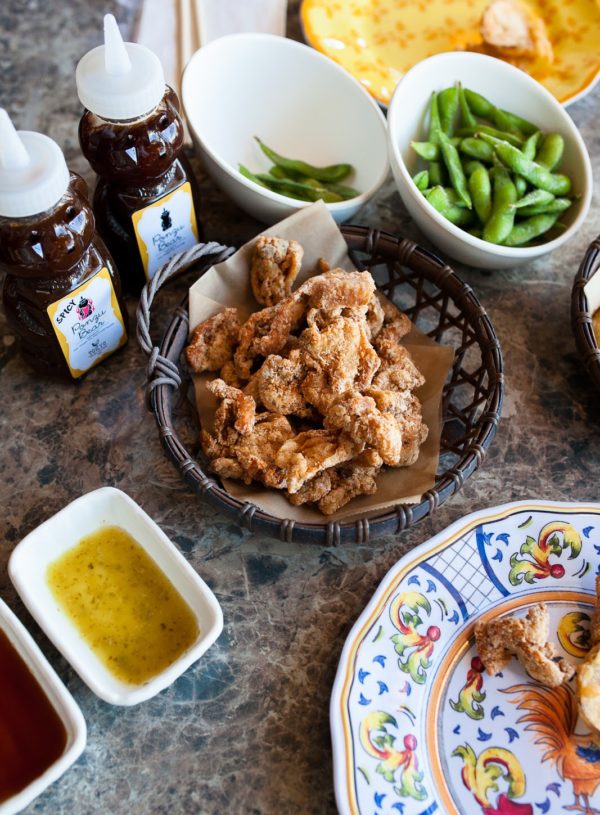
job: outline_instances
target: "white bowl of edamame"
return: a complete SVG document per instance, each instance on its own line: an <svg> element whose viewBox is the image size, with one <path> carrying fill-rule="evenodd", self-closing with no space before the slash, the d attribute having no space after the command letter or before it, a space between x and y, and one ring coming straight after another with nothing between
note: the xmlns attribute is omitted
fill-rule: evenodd
<svg viewBox="0 0 600 815"><path fill-rule="evenodd" d="M419 227L436 246L453 258L475 267L494 269L518 266L552 251L571 238L586 218L592 195L592 169L587 149L572 119L550 93L527 74L500 60L470 51L438 54L415 65L399 82L388 111L388 136L391 167L403 202Z"/></svg>
<svg viewBox="0 0 600 815"><path fill-rule="evenodd" d="M282 37L256 33L225 35L195 52L185 70L182 83L182 98L187 120L196 150L212 178L235 203L258 220L272 224L307 206L322 197L335 221L342 222L352 217L376 192L388 175L387 134L385 119L380 109L364 88L339 65L310 47ZM279 155L275 161L260 148L257 137ZM291 164L293 174L288 177L278 162ZM309 194L303 200L293 197L297 192ZM349 168L348 173L336 174L335 168ZM272 175L277 168L283 177Z"/></svg>

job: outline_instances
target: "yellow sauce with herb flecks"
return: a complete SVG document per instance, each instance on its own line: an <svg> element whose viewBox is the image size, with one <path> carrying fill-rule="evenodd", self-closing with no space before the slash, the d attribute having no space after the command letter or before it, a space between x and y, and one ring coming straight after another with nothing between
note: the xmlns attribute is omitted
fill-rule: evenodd
<svg viewBox="0 0 600 815"><path fill-rule="evenodd" d="M124 530L115 526L105 526L83 539L48 567L47 580L54 597L102 662L121 681L132 684L144 683L164 670L195 642L200 630L195 615L165 575L141 546Z"/></svg>

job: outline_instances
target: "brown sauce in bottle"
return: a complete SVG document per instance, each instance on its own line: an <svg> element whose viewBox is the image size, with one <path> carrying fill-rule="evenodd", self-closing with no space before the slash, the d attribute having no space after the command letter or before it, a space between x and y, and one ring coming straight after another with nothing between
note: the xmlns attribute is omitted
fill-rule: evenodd
<svg viewBox="0 0 600 815"><path fill-rule="evenodd" d="M41 775L64 753L67 742L67 732L61 719L35 678L4 632L0 631L0 803L15 795Z"/></svg>
<svg viewBox="0 0 600 815"><path fill-rule="evenodd" d="M39 372L70 379L82 375L83 370L70 368L65 353L48 312L50 306L76 290L105 269L104 275L111 281L123 325L119 348L127 339L127 312L122 298L120 278L114 264L103 243L96 233L93 213L86 198L86 184L80 176L71 173L69 186L54 208L39 214L20 218L0 217L0 269L6 272L3 293L3 301L8 323L19 339L22 355ZM106 357L106 339L101 337L96 341L91 338L82 365L92 366ZM73 297L73 309L84 307L88 299L84 292ZM84 357L80 352L77 362ZM86 324L83 317L79 322Z"/></svg>
<svg viewBox="0 0 600 815"><path fill-rule="evenodd" d="M134 223L134 215L189 183L193 204L193 218L196 231L195 243L200 237L195 214L199 204L199 191L189 162L183 151L184 131L177 95L168 85L162 100L150 113L136 120L108 121L86 109L79 125L79 138L82 151L99 177L93 203L98 229L109 248L121 273L124 285L129 291L138 292L155 270L152 265L146 270ZM153 266L161 265L169 259L168 251L163 253ZM189 246L180 245L174 240L171 254ZM162 226L158 225L158 233L169 232L163 216ZM168 214L168 207L158 205L162 212Z"/></svg>

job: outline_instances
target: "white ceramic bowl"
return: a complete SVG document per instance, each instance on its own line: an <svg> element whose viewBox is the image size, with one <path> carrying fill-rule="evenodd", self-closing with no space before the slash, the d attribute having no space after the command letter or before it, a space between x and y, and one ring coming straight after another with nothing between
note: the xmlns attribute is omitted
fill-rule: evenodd
<svg viewBox="0 0 600 815"><path fill-rule="evenodd" d="M388 111L388 135L391 166L403 202L420 228L436 246L449 255L469 265L485 268L505 268L520 265L552 251L570 239L584 221L590 206L592 191L592 173L590 160L583 140L571 118L550 93L526 73L503 61L480 54L467 52L453 52L436 55L419 63L406 73L397 86ZM571 177L574 192L581 198L559 219L568 226L559 236L545 243L529 247L506 247L494 245L474 237L449 222L428 203L411 180L418 166L418 158L410 146L411 140L426 140L429 100L432 92L441 90L458 81L483 95L496 105L522 116L537 125L545 132L558 132L565 138L565 151L560 170Z"/></svg>
<svg viewBox="0 0 600 815"><path fill-rule="evenodd" d="M223 622L221 608L212 592L169 539L144 511L129 496L117 489L105 487L81 496L38 527L19 543L9 559L9 575L26 606L43 630L90 688L102 699L116 705L133 705L150 698L168 686L207 650L221 633ZM83 538L105 525L121 527L135 539L163 572L194 613L200 630L195 643L166 669L145 683L137 685L121 682L105 667L58 604L47 583L47 567L64 553L75 546Z"/></svg>
<svg viewBox="0 0 600 815"><path fill-rule="evenodd" d="M13 815L23 809L46 788L57 779L74 763L84 750L86 742L86 725L81 711L26 629L6 604L0 599L0 628L4 633L44 692L63 723L67 734L66 746L62 754L43 774L39 776L17 794L0 803L0 815Z"/></svg>
<svg viewBox="0 0 600 815"><path fill-rule="evenodd" d="M351 200L326 205L337 222L348 220L370 199L386 178L389 168L387 152L385 119L379 108L364 88L332 60L303 44L277 36L250 33L226 36L212 42L195 53L185 69L182 84L182 99L188 124L195 146L209 173L224 192L249 214L268 224L275 223L309 204L270 191L248 180L237 171L240 162L253 171L267 172L271 163L260 150L253 137L257 136L279 153L317 165L351 163L355 168L355 175L344 182L362 192Z"/></svg>

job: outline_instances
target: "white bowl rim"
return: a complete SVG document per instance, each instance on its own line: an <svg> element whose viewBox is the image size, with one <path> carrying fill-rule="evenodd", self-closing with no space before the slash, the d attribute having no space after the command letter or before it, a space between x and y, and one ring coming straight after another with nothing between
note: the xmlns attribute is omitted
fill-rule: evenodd
<svg viewBox="0 0 600 815"><path fill-rule="evenodd" d="M204 59L204 55L223 47L232 41L271 42L285 43L283 47L310 52L315 61L320 62L350 82L366 99L377 116L386 140L387 128L386 119L377 103L363 86L343 68L330 58L309 46L289 38L265 33L243 32L226 35L210 42L195 52L190 58L184 70L181 83L181 97L186 119L190 123L190 118L186 104L187 88L191 80L192 66ZM203 147L213 160L229 175L247 188L263 195L266 199L292 206L297 209L304 208L315 202L301 201L267 189L244 177L241 173L226 162L210 147L206 143L197 130L190 124L190 128L201 142ZM385 155L383 171L373 184L359 195L341 202L326 203L326 206L333 212L347 208L351 203L353 207L363 206L381 186L387 177L390 170L389 158Z"/></svg>
<svg viewBox="0 0 600 815"><path fill-rule="evenodd" d="M213 645L223 631L223 615L221 607L214 593L167 535L141 506L125 492L115 487L105 486L83 494L66 505L36 527L17 544L10 556L8 566L9 577L21 599L38 624L86 685L102 700L117 706L132 706L148 700L164 690L172 684ZM195 591L201 595L214 616L212 625L203 629L201 636L194 645L163 670L142 684L121 683L124 687L118 691L107 688L102 679L94 670L86 667L85 661L64 647L57 630L44 619L41 607L28 590L19 570L18 562L23 551L22 544L31 544L31 540L46 526L57 518L68 513L74 505L87 503L94 496L113 496L124 503L132 514L137 515L153 532L160 545L177 564L177 568L192 579ZM143 541L136 541L153 560L153 554L148 550ZM178 593L177 583L167 578ZM91 646L85 642L86 647L92 652ZM162 567L157 567L164 573Z"/></svg>
<svg viewBox="0 0 600 815"><path fill-rule="evenodd" d="M65 727L67 734L67 745L62 753L47 769L14 795L0 803L0 814L7 815L19 812L27 806L71 767L83 752L86 746L87 732L86 723L80 708L25 626L4 600L0 599L0 630L4 632L12 646L20 657ZM51 698L49 692L56 696L56 702ZM71 744L68 743L70 730Z"/></svg>
<svg viewBox="0 0 600 815"><path fill-rule="evenodd" d="M388 120L389 148L402 175L412 188L414 184L401 155L397 141L394 111L404 80L414 72L418 72L425 63L452 59L466 61L496 63L498 71L506 71L509 76L516 77L530 87L532 93L537 93L551 103L558 117L564 123L580 150L585 170L583 181L584 190L580 199L580 211L573 223L562 233L550 241L527 247L509 247L490 243L472 235L453 224L445 218L421 196L414 196L414 200L418 201L420 206L433 220L450 234L477 250L483 250L500 257L520 259L529 258L533 259L552 251L569 239L580 227L587 216L591 202L593 187L593 176L591 162L587 148L577 127L565 109L548 90L529 75L507 62L490 56L473 52L452 51L436 54L417 63L404 75L397 85L389 105Z"/></svg>

